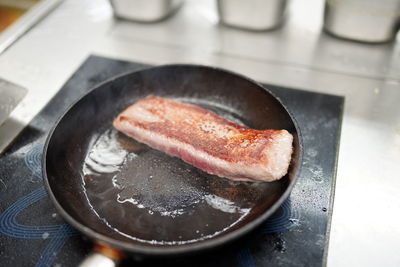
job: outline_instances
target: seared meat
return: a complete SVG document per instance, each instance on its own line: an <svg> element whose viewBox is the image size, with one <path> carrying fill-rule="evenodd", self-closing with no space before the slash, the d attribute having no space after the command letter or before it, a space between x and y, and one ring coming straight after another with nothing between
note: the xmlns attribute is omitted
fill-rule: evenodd
<svg viewBox="0 0 400 267"><path fill-rule="evenodd" d="M113 124L116 129L133 138L154 148L180 158L186 162L195 166L206 172L238 181L272 181L282 178L287 172L291 158L293 137L287 130L256 130L245 127L225 119L216 114L196 105L180 102L165 98L150 95L131 105L114 119Z"/></svg>

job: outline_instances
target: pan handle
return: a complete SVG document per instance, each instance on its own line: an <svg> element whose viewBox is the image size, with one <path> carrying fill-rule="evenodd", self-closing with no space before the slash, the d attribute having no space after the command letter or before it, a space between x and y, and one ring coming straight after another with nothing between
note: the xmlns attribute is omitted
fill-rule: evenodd
<svg viewBox="0 0 400 267"><path fill-rule="evenodd" d="M120 261L121 260L123 259L124 255L123 253L117 250L102 244L95 244L95 245L92 251L80 264L79 266L82 267L116 267Z"/></svg>

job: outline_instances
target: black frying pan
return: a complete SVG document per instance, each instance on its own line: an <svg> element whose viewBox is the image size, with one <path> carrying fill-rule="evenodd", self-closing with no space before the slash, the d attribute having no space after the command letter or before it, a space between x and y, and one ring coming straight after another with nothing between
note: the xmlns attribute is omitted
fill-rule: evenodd
<svg viewBox="0 0 400 267"><path fill-rule="evenodd" d="M298 127L284 105L266 89L248 78L223 70L204 66L184 65L167 65L125 74L102 83L80 99L62 116L50 133L46 143L43 158L43 172L49 194L60 214L78 230L95 241L119 251L149 255L168 255L193 252L213 248L241 236L257 226L275 211L289 195L301 166L302 144ZM136 142L113 129L112 122L114 117L132 103L150 94L172 98L197 104L213 111L229 119L256 129L286 129L294 135L294 151L289 173L279 181L267 183L256 183L236 182L210 175L175 158Z"/></svg>

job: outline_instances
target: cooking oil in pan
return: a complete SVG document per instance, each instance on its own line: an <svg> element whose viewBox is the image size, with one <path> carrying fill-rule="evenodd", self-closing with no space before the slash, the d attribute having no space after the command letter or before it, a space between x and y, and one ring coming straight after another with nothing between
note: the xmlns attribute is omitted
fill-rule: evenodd
<svg viewBox="0 0 400 267"><path fill-rule="evenodd" d="M253 215L252 208L263 202L267 189L274 185L269 183L241 183L207 174L175 157L170 156L139 143L110 128L97 138L93 143L87 154L83 168L83 182L87 198L97 216L112 230L130 239L156 245L172 245L190 243L211 238L229 231L251 219Z"/></svg>

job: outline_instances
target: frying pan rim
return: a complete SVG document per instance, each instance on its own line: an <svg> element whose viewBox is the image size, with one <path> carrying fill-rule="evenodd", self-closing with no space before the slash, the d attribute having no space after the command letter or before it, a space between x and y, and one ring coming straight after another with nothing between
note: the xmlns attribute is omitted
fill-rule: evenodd
<svg viewBox="0 0 400 267"><path fill-rule="evenodd" d="M46 139L42 156L42 169L43 179L49 196L55 207L65 220L80 232L95 242L107 244L114 248L131 253L156 256L184 254L193 253L206 250L217 247L235 240L249 232L257 227L277 210L280 205L287 199L296 183L302 169L303 153L303 145L302 134L296 119L279 98L267 88L260 83L248 77L238 73L218 67L198 64L163 64L163 65L144 67L137 70L130 70L114 76L94 86L70 105L63 114L59 117L50 130ZM272 206L256 218L243 226L224 235L214 238L205 240L197 241L193 243L177 245L154 247L140 244L135 244L125 241L117 240L100 233L74 219L62 206L54 195L48 179L46 162L48 149L51 140L55 131L60 123L73 107L90 94L104 85L120 78L139 72L148 71L153 69L168 68L172 67L201 68L221 72L246 80L251 83L270 94L280 104L290 117L294 125L298 138L298 159L299 163L297 169L294 170L293 178L284 192Z"/></svg>

